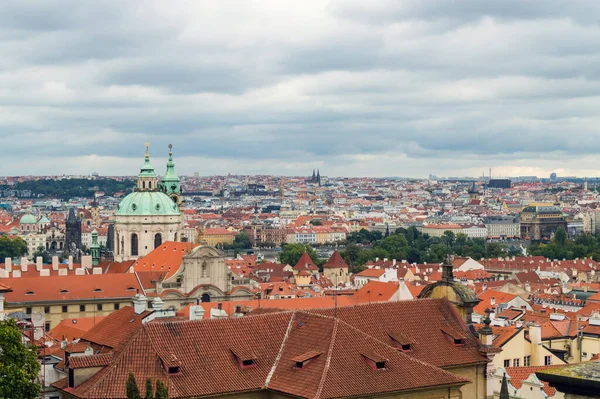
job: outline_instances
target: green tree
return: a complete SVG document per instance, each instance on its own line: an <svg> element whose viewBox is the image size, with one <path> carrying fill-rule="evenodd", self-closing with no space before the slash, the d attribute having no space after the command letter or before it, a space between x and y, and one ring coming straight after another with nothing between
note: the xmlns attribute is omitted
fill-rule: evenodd
<svg viewBox="0 0 600 399"><path fill-rule="evenodd" d="M39 246L33 256L35 260L38 256L42 256L43 262L47 264L51 263L52 259L51 255L48 253L44 246Z"/></svg>
<svg viewBox="0 0 600 399"><path fill-rule="evenodd" d="M153 388L152 380L149 378L147 378L146 382L145 399L154 399Z"/></svg>
<svg viewBox="0 0 600 399"><path fill-rule="evenodd" d="M0 398L7 398L32 399L38 397L41 389L40 384L36 383L36 378L40 369L36 354L35 347L26 345L22 343L22 334L14 320L10 319L0 323Z"/></svg>
<svg viewBox="0 0 600 399"><path fill-rule="evenodd" d="M126 393L127 399L141 399L141 395L134 375L131 371L126 382Z"/></svg>
<svg viewBox="0 0 600 399"><path fill-rule="evenodd" d="M322 221L318 219L312 219L310 222L311 225L318 226L322 226Z"/></svg>
<svg viewBox="0 0 600 399"><path fill-rule="evenodd" d="M158 380L156 382L156 394L155 399L169 399L168 388L162 381Z"/></svg>
<svg viewBox="0 0 600 399"><path fill-rule="evenodd" d="M7 257L11 258L24 256L28 252L27 243L23 239L19 237L11 238L7 236L0 236L0 259L3 259Z"/></svg>
<svg viewBox="0 0 600 399"><path fill-rule="evenodd" d="M313 248L309 245L303 244L283 244L281 253L279 255L279 262L283 264L287 264L293 266L299 261L303 253L305 252L308 254L315 264L319 265L320 261L316 253Z"/></svg>
<svg viewBox="0 0 600 399"><path fill-rule="evenodd" d="M558 245L562 246L560 247L565 247L565 244L567 240L567 233L565 229L561 227L559 227L555 233L554 238Z"/></svg>

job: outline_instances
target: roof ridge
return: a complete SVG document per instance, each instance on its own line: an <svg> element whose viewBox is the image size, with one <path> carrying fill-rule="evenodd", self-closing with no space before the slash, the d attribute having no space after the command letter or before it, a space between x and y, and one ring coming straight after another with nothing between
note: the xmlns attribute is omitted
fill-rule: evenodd
<svg viewBox="0 0 600 399"><path fill-rule="evenodd" d="M291 312L290 319L279 350L276 358L271 369L268 374L264 384L263 388L267 388L274 374L280 360L282 356L282 353L289 335L290 331L291 331L296 312Z"/></svg>
<svg viewBox="0 0 600 399"><path fill-rule="evenodd" d="M337 333L337 328L339 323L339 319L334 318L334 324L329 347L327 354L326 361L321 377L320 383L316 393L315 398L320 398L321 394L328 372L331 360L331 357Z"/></svg>

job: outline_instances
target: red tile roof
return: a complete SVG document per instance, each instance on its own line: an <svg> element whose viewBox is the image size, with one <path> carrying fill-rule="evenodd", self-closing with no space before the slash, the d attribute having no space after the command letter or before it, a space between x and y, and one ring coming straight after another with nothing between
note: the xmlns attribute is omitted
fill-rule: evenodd
<svg viewBox="0 0 600 399"><path fill-rule="evenodd" d="M348 268L347 264L342 257L340 253L336 250L337 251L334 251L329 260L325 263L323 267L326 268Z"/></svg>
<svg viewBox="0 0 600 399"><path fill-rule="evenodd" d="M152 311L146 311L138 316L134 312L134 308L130 306L126 306L112 313L104 318L101 322L97 324L82 337L83 342L87 341L102 347L117 348L125 342L139 329L142 324L142 319Z"/></svg>
<svg viewBox="0 0 600 399"><path fill-rule="evenodd" d="M318 268L310 257L306 252L304 252L299 260L293 268L293 269L298 271L303 270L313 270L317 272Z"/></svg>
<svg viewBox="0 0 600 399"><path fill-rule="evenodd" d="M168 241L163 243L163 244L135 262L134 267L134 271L147 271L162 272L166 273L165 280L170 278L177 273L182 264L182 258L198 245L189 243L173 242Z"/></svg>
<svg viewBox="0 0 600 399"><path fill-rule="evenodd" d="M469 381L431 365L420 362L341 320L302 312L285 312L250 317L216 320L169 322L154 322L143 325L122 351L114 355L111 364L75 388L65 388L65 379L54 385L79 398L124 398L126 380L130 371L139 381L160 379L166 383L171 398L184 398L261 390L266 389L299 397L326 398L373 395L434 387L461 386ZM255 361L251 367L242 367L236 359L235 351L241 346L252 353ZM375 370L365 358L364 353L376 353L386 359L385 370ZM296 368L295 358L310 351L321 354L300 368ZM162 365L178 365L179 372L169 376Z"/></svg>
<svg viewBox="0 0 600 399"><path fill-rule="evenodd" d="M526 380L531 374L535 374L536 372L558 367L562 365L550 365L548 366L540 366L518 367L509 367L505 369L507 374L511 377L510 384L519 390L522 386L522 382ZM553 397L556 393L556 389L550 386L548 382L543 381L539 380L544 384L543 390L549 397Z"/></svg>

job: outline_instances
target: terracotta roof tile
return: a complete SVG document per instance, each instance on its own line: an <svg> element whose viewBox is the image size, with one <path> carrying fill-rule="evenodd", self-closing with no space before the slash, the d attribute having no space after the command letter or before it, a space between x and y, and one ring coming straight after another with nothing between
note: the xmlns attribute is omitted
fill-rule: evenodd
<svg viewBox="0 0 600 399"><path fill-rule="evenodd" d="M135 262L134 267L134 271L146 271L161 272L165 273L165 280L170 278L177 273L182 264L182 258L198 245L189 243L173 242L168 241L163 243L163 244Z"/></svg>
<svg viewBox="0 0 600 399"><path fill-rule="evenodd" d="M325 268L348 268L347 264L342 257L340 253L336 250L337 251L334 251L330 258L323 266Z"/></svg>
<svg viewBox="0 0 600 399"><path fill-rule="evenodd" d="M130 306L126 306L112 313L104 318L101 322L97 324L84 335L83 334L82 340L101 346L113 348L117 348L126 341L133 334L137 331L142 324L142 319L152 311L146 311L138 315L134 314L134 308Z"/></svg>

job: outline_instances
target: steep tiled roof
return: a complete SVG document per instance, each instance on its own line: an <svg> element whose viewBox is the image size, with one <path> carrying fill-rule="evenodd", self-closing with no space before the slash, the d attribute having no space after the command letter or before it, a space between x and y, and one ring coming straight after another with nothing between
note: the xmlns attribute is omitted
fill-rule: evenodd
<svg viewBox="0 0 600 399"><path fill-rule="evenodd" d="M173 322L154 322L143 325L122 351L114 355L111 364L77 387L66 389L64 379L55 385L80 398L124 398L126 380L130 370L139 381L160 379L166 383L171 398L185 398L269 389L299 397L322 398L346 397L356 395L364 396L432 387L459 386L469 381L436 367L416 360L340 320L301 312L283 312L252 317L212 320ZM374 369L365 358L364 353L375 353L386 359L384 370ZM301 368L297 368L294 358L308 352L319 354ZM243 367L237 357L242 353L251 353L253 365ZM177 374L167 374L164 366L179 367Z"/></svg>
<svg viewBox="0 0 600 399"><path fill-rule="evenodd" d="M456 313L447 300L439 299L421 299L407 301L391 302L383 302L344 307L311 310L310 312L332 316L335 312L337 318L346 322L356 328L386 343L393 345L389 334L393 332L400 333L409 338L415 342L410 353L412 357L440 367L486 361L479 353L479 343ZM458 331L464 331L465 341L463 346L456 346L447 339L441 329L446 327Z"/></svg>
<svg viewBox="0 0 600 399"><path fill-rule="evenodd" d="M82 337L88 331L105 318L102 316L96 316L98 317L93 317L73 319L64 319L47 333L48 337L58 340L66 339L69 342Z"/></svg>
<svg viewBox="0 0 600 399"><path fill-rule="evenodd" d="M93 343L100 346L113 348L117 348L127 340L142 324L142 319L152 311L146 311L139 315L134 314L134 308L130 306L126 306L112 313L104 318L101 322L97 324L84 335L81 340Z"/></svg>
<svg viewBox="0 0 600 399"><path fill-rule="evenodd" d="M369 268L371 269L366 269L356 274L356 276L365 277L371 277L378 278L382 276L385 272L386 271L381 269Z"/></svg>
<svg viewBox="0 0 600 399"><path fill-rule="evenodd" d="M329 260L325 263L323 267L326 268L348 268L347 264L342 257L340 253L336 250L337 251L334 251Z"/></svg>
<svg viewBox="0 0 600 399"><path fill-rule="evenodd" d="M298 271L303 270L314 270L314 271L318 270L318 268L310 257L305 251L299 260L293 268L293 269Z"/></svg>
<svg viewBox="0 0 600 399"><path fill-rule="evenodd" d="M168 241L163 243L163 244L135 262L134 267L134 271L144 271L165 272L165 280L176 274L182 264L182 258L189 253L197 245L189 243L173 242Z"/></svg>

